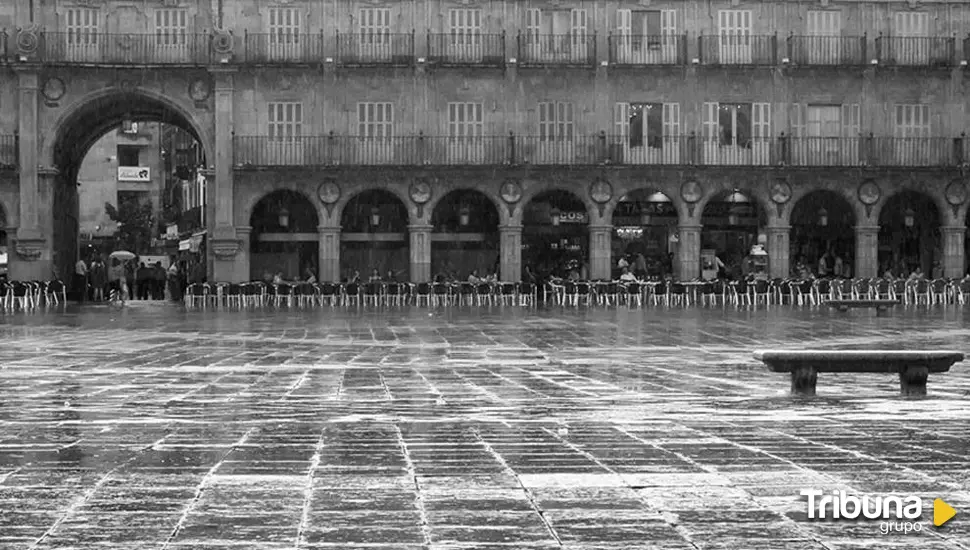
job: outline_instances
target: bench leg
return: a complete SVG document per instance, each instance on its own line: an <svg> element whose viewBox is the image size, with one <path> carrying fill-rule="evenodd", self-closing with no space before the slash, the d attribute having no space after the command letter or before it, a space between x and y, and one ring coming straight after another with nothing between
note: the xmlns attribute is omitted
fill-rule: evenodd
<svg viewBox="0 0 970 550"><path fill-rule="evenodd" d="M899 373L900 381L901 395L907 397L921 397L927 395L926 385L928 377L928 367L923 366L921 367L907 367Z"/></svg>
<svg viewBox="0 0 970 550"><path fill-rule="evenodd" d="M791 372L791 394L800 396L811 397L816 396L817 372L814 367L802 367L796 369Z"/></svg>

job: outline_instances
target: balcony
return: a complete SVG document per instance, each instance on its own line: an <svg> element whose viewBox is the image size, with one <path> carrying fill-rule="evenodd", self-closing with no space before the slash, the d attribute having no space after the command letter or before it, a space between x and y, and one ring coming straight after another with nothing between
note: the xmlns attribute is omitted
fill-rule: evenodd
<svg viewBox="0 0 970 550"><path fill-rule="evenodd" d="M594 67L596 58L596 43L595 34L580 33L547 35L539 34L520 34L517 37L518 63L522 66L567 66Z"/></svg>
<svg viewBox="0 0 970 550"><path fill-rule="evenodd" d="M335 62L340 66L353 67L379 66L388 67L409 67L413 65L415 57L414 32L397 34L385 33L338 33L336 41L337 47Z"/></svg>
<svg viewBox="0 0 970 550"><path fill-rule="evenodd" d="M43 31L39 37L38 56L40 62L52 64L129 65L137 66L144 65L198 66L211 64L215 56L211 46L213 38L208 34L83 33L73 32L62 33Z"/></svg>
<svg viewBox="0 0 970 550"><path fill-rule="evenodd" d="M687 64L687 35L675 35L671 34L657 35L643 35L619 34L608 37L609 47L609 59L610 65L628 66L640 66L673 65L682 66Z"/></svg>
<svg viewBox="0 0 970 550"><path fill-rule="evenodd" d="M610 136L608 148L609 162L613 164L624 165L692 165L698 163L698 139L694 134L685 136L661 136L650 138L623 136Z"/></svg>
<svg viewBox="0 0 970 550"><path fill-rule="evenodd" d="M17 168L19 164L19 156L18 137L15 135L0 135L0 170L6 169L8 170Z"/></svg>
<svg viewBox="0 0 970 550"><path fill-rule="evenodd" d="M270 166L403 165L417 166L428 165L501 165L510 163L513 145L509 136L452 137L446 136L412 136L378 137L345 136L333 134L324 136L308 136L283 140L261 136L236 136L234 144L235 166Z"/></svg>
<svg viewBox="0 0 970 550"><path fill-rule="evenodd" d="M811 66L840 66L845 67L869 65L869 60L867 54L867 37L819 36L793 36L787 38L787 55L792 65Z"/></svg>
<svg viewBox="0 0 970 550"><path fill-rule="evenodd" d="M702 64L707 65L766 66L774 66L778 64L778 42L777 35L711 35L699 37L699 59Z"/></svg>
<svg viewBox="0 0 970 550"><path fill-rule="evenodd" d="M306 34L294 33L290 34L276 33L269 33L253 34L246 32L243 37L243 45L242 58L244 63L258 65L295 65L318 64L323 62L325 58L325 40L322 34Z"/></svg>
<svg viewBox="0 0 970 550"><path fill-rule="evenodd" d="M429 33L427 40L428 62L435 65L444 66L487 67L504 67L506 58L506 37L505 33L498 34L462 33L438 34Z"/></svg>
<svg viewBox="0 0 970 550"><path fill-rule="evenodd" d="M966 140L963 136L955 138L935 137L902 138L892 137L876 137L870 135L854 137L805 137L797 138L781 136L779 146L782 159L788 164L795 166L833 166L926 167L953 167L962 165L969 159Z"/></svg>
<svg viewBox="0 0 970 550"><path fill-rule="evenodd" d="M956 37L902 37L880 36L875 40L876 57L881 65L900 67L920 67L945 68L954 66L958 61L956 57Z"/></svg>

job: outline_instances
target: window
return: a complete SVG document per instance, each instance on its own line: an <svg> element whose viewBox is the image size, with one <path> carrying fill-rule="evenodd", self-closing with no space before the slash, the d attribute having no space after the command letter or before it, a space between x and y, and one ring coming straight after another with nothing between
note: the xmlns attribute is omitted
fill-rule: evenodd
<svg viewBox="0 0 970 550"><path fill-rule="evenodd" d="M362 44L388 44L390 41L390 9L386 8L368 8L360 10L359 27L360 36Z"/></svg>
<svg viewBox="0 0 970 550"><path fill-rule="evenodd" d="M539 104L539 133L540 141L570 141L573 139L574 123L573 112L574 114L573 104L564 102L547 102Z"/></svg>
<svg viewBox="0 0 970 550"><path fill-rule="evenodd" d="M166 46L184 46L186 43L187 27L187 11L183 9L160 9L155 12L155 36L157 45Z"/></svg>
<svg viewBox="0 0 970 550"><path fill-rule="evenodd" d="M724 145L738 145L744 147L750 147L751 139L751 104L725 105L721 104L718 111L718 141Z"/></svg>
<svg viewBox="0 0 970 550"><path fill-rule="evenodd" d="M480 39L481 27L481 10L477 9L451 9L449 12L449 20L451 40L453 44L460 45L464 45L477 44Z"/></svg>
<svg viewBox="0 0 970 550"><path fill-rule="evenodd" d="M628 147L633 148L647 146L651 148L663 148L665 139L679 135L680 129L680 122L679 103L617 103L616 108L617 133L625 138Z"/></svg>
<svg viewBox="0 0 970 550"><path fill-rule="evenodd" d="M130 121L126 121L122 123L121 133L126 134L138 134L139 126L137 122Z"/></svg>
<svg viewBox="0 0 970 550"><path fill-rule="evenodd" d="M483 107L481 103L449 103L448 107L449 125L449 136L452 138L460 138L481 137L483 133Z"/></svg>
<svg viewBox="0 0 970 550"><path fill-rule="evenodd" d="M94 8L71 8L66 11L66 21L67 43L72 46L93 46L98 44L98 35L100 24L99 10Z"/></svg>
<svg viewBox="0 0 970 550"><path fill-rule="evenodd" d="M268 15L269 41L270 45L285 45L298 44L300 41L301 25L301 15L298 8L269 8Z"/></svg>
<svg viewBox="0 0 970 550"><path fill-rule="evenodd" d="M136 167L140 166L139 162L140 152L140 148L136 146L124 145L117 145L117 157L119 166L130 167Z"/></svg>
<svg viewBox="0 0 970 550"><path fill-rule="evenodd" d="M807 35L814 37L837 37L841 35L841 12L835 11L809 10L807 20Z"/></svg>
<svg viewBox="0 0 970 550"><path fill-rule="evenodd" d="M271 141L285 142L294 141L302 136L302 103L297 103L288 102L286 103L270 103L268 109L268 135Z"/></svg>
<svg viewBox="0 0 970 550"><path fill-rule="evenodd" d="M837 105L808 105L807 110L807 137L839 137L842 133L841 106Z"/></svg>
<svg viewBox="0 0 970 550"><path fill-rule="evenodd" d="M746 64L752 61L751 39L751 12L744 10L721 10L719 14L719 58L721 63L732 64Z"/></svg>
<svg viewBox="0 0 970 550"><path fill-rule="evenodd" d="M706 103L704 107L704 136L706 141L716 143L721 146L751 148L753 138L760 144L766 144L770 136L770 103L740 103L736 104Z"/></svg>
<svg viewBox="0 0 970 550"><path fill-rule="evenodd" d="M393 134L393 112L391 103L358 103L358 136L370 138L390 138Z"/></svg>
<svg viewBox="0 0 970 550"><path fill-rule="evenodd" d="M894 26L893 31L896 36L903 37L924 37L928 35L928 21L927 14L922 12L896 12L894 18Z"/></svg>
<svg viewBox="0 0 970 550"><path fill-rule="evenodd" d="M916 138L929 137L930 133L930 128L929 109L928 105L895 105L895 137L900 138Z"/></svg>

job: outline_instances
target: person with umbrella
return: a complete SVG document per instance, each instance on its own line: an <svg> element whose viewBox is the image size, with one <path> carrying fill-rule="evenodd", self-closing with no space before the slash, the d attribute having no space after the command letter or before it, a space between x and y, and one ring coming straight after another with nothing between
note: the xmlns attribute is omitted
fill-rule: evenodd
<svg viewBox="0 0 970 550"><path fill-rule="evenodd" d="M130 294L129 287L127 280L127 270L126 265L129 261L134 259L136 255L127 251L115 251L110 254L111 264L109 271L109 280L112 287L112 294L111 298L112 302L120 300L122 304L129 299Z"/></svg>

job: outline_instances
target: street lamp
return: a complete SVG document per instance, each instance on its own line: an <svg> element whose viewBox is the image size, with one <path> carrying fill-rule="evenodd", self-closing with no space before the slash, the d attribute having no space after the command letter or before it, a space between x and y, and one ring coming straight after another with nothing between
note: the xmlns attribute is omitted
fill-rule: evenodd
<svg viewBox="0 0 970 550"><path fill-rule="evenodd" d="M468 226L470 222L470 208L466 205L460 208L459 217L459 222L462 227Z"/></svg>
<svg viewBox="0 0 970 550"><path fill-rule="evenodd" d="M380 216L379 209L375 206L371 208L371 225L377 227L380 223Z"/></svg>
<svg viewBox="0 0 970 550"><path fill-rule="evenodd" d="M288 228L289 224L289 212L284 205L281 209L278 214L278 219L279 225L283 228Z"/></svg>
<svg viewBox="0 0 970 550"><path fill-rule="evenodd" d="M907 208L904 214L904 222L906 227L913 227L915 223L915 212L911 208Z"/></svg>
<svg viewBox="0 0 970 550"><path fill-rule="evenodd" d="M828 222L828 214L826 209L823 207L818 210L818 225L823 227L827 226Z"/></svg>
<svg viewBox="0 0 970 550"><path fill-rule="evenodd" d="M559 226L560 222L560 211L558 207L554 207L550 210L550 214L551 224L554 226Z"/></svg>

